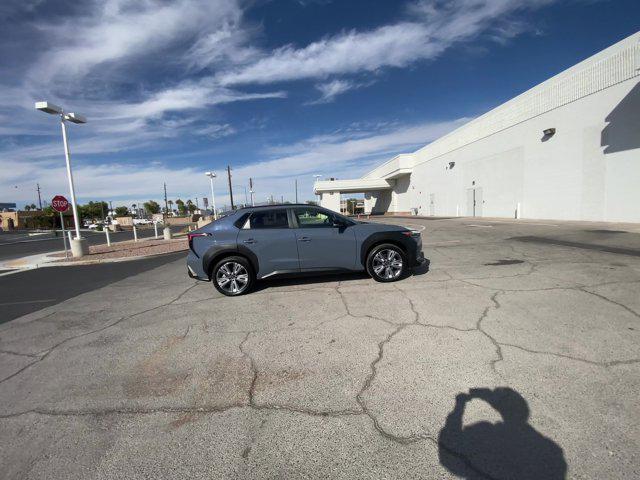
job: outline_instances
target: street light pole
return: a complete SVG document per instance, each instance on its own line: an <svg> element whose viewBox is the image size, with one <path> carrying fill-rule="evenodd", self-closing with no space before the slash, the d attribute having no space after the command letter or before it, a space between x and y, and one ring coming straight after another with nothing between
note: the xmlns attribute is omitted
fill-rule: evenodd
<svg viewBox="0 0 640 480"><path fill-rule="evenodd" d="M76 237L72 243L72 251L74 256L81 257L88 253L88 246L85 239L81 238L78 212L71 166L70 154L67 137L66 126L67 121L78 124L86 123L86 118L76 113L65 113L62 107L46 102L36 102L35 108L46 113L51 114L59 115L61 123L61 128L62 132L67 174L69 186L76 233Z"/></svg>
<svg viewBox="0 0 640 480"><path fill-rule="evenodd" d="M65 155L68 181L74 218L76 236L76 240L80 239L79 219L75 195L74 183L73 178L71 164L70 153L68 143L64 114L61 114L61 125Z"/></svg>
<svg viewBox="0 0 640 480"><path fill-rule="evenodd" d="M315 174L314 176L315 180L314 185L314 190L315 188L315 183L317 183L318 182L320 177L322 177L323 176L319 174ZM320 194L316 194L316 199L319 205L320 201Z"/></svg>
<svg viewBox="0 0 640 480"><path fill-rule="evenodd" d="M212 205L214 220L217 220L217 213L215 201L215 196L213 184L213 179L217 176L215 172L206 172L206 174L210 179L211 196L212 200Z"/></svg>

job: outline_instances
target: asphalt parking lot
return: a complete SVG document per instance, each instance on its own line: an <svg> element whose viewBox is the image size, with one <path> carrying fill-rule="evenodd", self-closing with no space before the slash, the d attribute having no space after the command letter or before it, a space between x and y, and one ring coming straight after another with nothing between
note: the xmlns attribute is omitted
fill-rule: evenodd
<svg viewBox="0 0 640 480"><path fill-rule="evenodd" d="M238 298L221 297L210 284L194 282L186 276L184 260L173 261L0 325L0 470L3 478L272 478L443 478L596 479L639 478L640 465L640 228L627 225L499 221L471 219L387 219L421 229L429 268L395 284L377 284L360 274L265 282L252 294Z"/></svg>

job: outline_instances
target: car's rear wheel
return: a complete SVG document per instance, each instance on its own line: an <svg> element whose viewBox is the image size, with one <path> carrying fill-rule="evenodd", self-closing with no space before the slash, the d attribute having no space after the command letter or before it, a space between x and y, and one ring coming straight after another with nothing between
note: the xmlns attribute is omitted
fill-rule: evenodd
<svg viewBox="0 0 640 480"><path fill-rule="evenodd" d="M254 280L254 274L250 264L245 258L237 256L233 256L224 258L215 264L212 273L212 281L216 289L225 296L236 296L244 294L251 290Z"/></svg>
<svg viewBox="0 0 640 480"><path fill-rule="evenodd" d="M407 271L407 261L406 256L402 250L393 244L382 244L373 248L369 253L367 257L367 271L374 280L381 282L392 282L400 279L404 277Z"/></svg>

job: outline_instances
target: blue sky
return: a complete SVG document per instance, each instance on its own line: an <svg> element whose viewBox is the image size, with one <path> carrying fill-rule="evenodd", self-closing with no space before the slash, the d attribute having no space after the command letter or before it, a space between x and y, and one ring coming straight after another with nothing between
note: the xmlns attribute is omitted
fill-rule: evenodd
<svg viewBox="0 0 640 480"><path fill-rule="evenodd" d="M162 198L162 183L166 181L170 198L194 199L210 195L205 170L217 171L216 200L220 206L228 201L224 169L231 164L236 194L242 201L249 176L255 180L256 201L264 201L268 195L294 200L294 179L298 179L300 200L312 199L313 174L344 178L357 177L397 153L412 151L638 30L640 1L469 0L434 1L226 0L111 0L89 1L3 0L0 9L0 202L36 203L35 183L39 181L45 199L67 191L60 131L54 118L33 110L34 101L47 100L88 116L89 124L68 126L79 201L110 200L117 205Z"/></svg>

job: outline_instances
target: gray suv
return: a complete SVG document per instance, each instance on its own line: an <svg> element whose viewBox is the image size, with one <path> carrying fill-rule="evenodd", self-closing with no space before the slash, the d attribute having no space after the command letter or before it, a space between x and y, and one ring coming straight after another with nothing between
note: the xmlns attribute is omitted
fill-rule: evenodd
<svg viewBox="0 0 640 480"><path fill-rule="evenodd" d="M333 271L367 271L372 278L381 282L396 281L408 273L409 269L425 262L422 250L420 233L400 226L355 221L324 208L306 205L271 205L239 209L189 234L188 273L190 277L207 281L211 280L218 291L227 296L236 296L248 292L256 280L286 274Z"/></svg>

